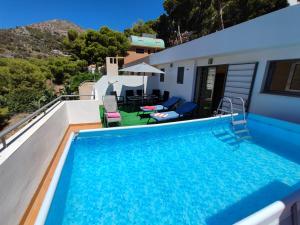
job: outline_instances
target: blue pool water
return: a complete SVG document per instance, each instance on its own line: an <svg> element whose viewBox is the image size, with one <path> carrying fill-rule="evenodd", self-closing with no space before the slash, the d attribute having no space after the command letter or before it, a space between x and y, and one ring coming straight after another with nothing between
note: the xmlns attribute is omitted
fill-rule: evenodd
<svg viewBox="0 0 300 225"><path fill-rule="evenodd" d="M82 132L73 141L67 157L45 224L203 224L216 225L231 224L300 188L300 126L285 123L252 114L249 118L249 126L253 139L238 142L233 138L230 125L227 119L148 128L97 132Z"/></svg>

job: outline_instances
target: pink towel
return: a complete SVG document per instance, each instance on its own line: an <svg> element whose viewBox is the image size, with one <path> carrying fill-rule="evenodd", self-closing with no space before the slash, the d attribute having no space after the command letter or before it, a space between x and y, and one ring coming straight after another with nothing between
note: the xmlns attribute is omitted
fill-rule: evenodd
<svg viewBox="0 0 300 225"><path fill-rule="evenodd" d="M157 108L154 106L145 106L142 108L149 110L155 110Z"/></svg>
<svg viewBox="0 0 300 225"><path fill-rule="evenodd" d="M162 118L164 118L168 116L168 114L162 113L155 113L154 116Z"/></svg>
<svg viewBox="0 0 300 225"><path fill-rule="evenodd" d="M108 112L107 115L108 118L120 118L120 113L116 112Z"/></svg>

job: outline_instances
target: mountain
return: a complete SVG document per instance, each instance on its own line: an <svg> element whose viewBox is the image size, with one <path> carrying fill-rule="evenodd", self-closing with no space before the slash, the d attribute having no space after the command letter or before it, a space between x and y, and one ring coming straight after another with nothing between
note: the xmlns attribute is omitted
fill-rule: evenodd
<svg viewBox="0 0 300 225"><path fill-rule="evenodd" d="M8 29L0 29L0 57L19 57L23 58L32 57L48 57L46 56L61 54L62 56L65 49L62 42L64 38L67 34L68 30L73 29L80 33L85 31L77 25L71 22L64 20L60 20L56 19L38 23L33 24L26 26L22 26L14 28Z"/></svg>

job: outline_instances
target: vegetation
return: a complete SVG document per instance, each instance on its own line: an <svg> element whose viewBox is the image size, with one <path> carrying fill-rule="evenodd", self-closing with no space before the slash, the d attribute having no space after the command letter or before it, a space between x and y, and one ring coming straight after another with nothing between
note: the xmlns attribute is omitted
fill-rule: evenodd
<svg viewBox="0 0 300 225"><path fill-rule="evenodd" d="M67 88L70 93L76 93L80 84L85 81L96 81L100 79L101 75L100 73L96 73L94 74L86 72L82 73L78 73L76 76L72 76L69 81L67 85Z"/></svg>
<svg viewBox="0 0 300 225"><path fill-rule="evenodd" d="M69 57L53 57L46 59L31 58L27 59L9 58L0 58L0 128L6 123L8 118L13 115L22 112L32 112L42 105L51 100L58 94L61 94L55 88L57 85L62 84L72 87L68 92L68 93L76 92L79 83L83 78L82 72L86 70L87 62L80 60L73 60ZM88 79L88 76L83 77Z"/></svg>
<svg viewBox="0 0 300 225"><path fill-rule="evenodd" d="M72 76L76 75L80 72L82 72L86 71L88 65L87 65L86 61L82 60L73 60L69 57L51 57L53 58L48 58L46 61L47 68L48 68L50 73L53 77L53 82L56 84L63 84L69 81L69 80Z"/></svg>
<svg viewBox="0 0 300 225"><path fill-rule="evenodd" d="M151 33L155 32L157 36L165 41L167 47L202 36L246 21L254 18L288 6L287 0L165 0L163 4L165 11L160 17L153 21L149 21L144 23L139 22L131 28L124 30L125 34L139 34L148 31Z"/></svg>
<svg viewBox="0 0 300 225"><path fill-rule="evenodd" d="M129 48L130 44L127 37L123 33L111 30L107 27L102 27L99 31L89 30L81 34L79 34L72 30L68 32L68 38L65 39L65 44L70 53L77 58L86 61L90 64L96 64L100 65L104 64L106 57L122 56L126 55Z"/></svg>
<svg viewBox="0 0 300 225"><path fill-rule="evenodd" d="M124 34L128 37L132 35L141 36L142 36L143 33L152 34L156 34L156 33L153 29L153 25L154 21L148 21L145 23L144 21L140 20L139 21L135 23L132 27L124 30Z"/></svg>

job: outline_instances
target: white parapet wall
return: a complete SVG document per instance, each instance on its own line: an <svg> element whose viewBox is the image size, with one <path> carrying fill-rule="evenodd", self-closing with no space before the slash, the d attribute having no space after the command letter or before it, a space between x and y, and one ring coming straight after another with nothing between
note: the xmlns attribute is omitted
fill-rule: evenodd
<svg viewBox="0 0 300 225"><path fill-rule="evenodd" d="M111 91L116 91L118 96L125 96L126 89L127 90L134 90L143 89L143 78L144 80L145 93L151 94L152 90L158 88L159 77L158 75L150 76L144 76L131 75L133 76L127 75L106 75L101 77L101 79L97 81L94 87L95 97L102 105L102 97L106 95L110 95Z"/></svg>
<svg viewBox="0 0 300 225"><path fill-rule="evenodd" d="M0 225L14 225L19 223L38 187L63 137L70 123L71 124L96 123L100 122L99 111L99 102L94 100L78 100L76 101L65 101L57 104L44 116L42 115L38 117L23 128L8 140L10 143L8 147L3 150L0 154Z"/></svg>
<svg viewBox="0 0 300 225"><path fill-rule="evenodd" d="M68 101L66 102L67 112L69 123L70 124L94 123L100 122L100 116L99 109L100 101L96 100L83 100L77 101L79 100L74 100L72 101Z"/></svg>

